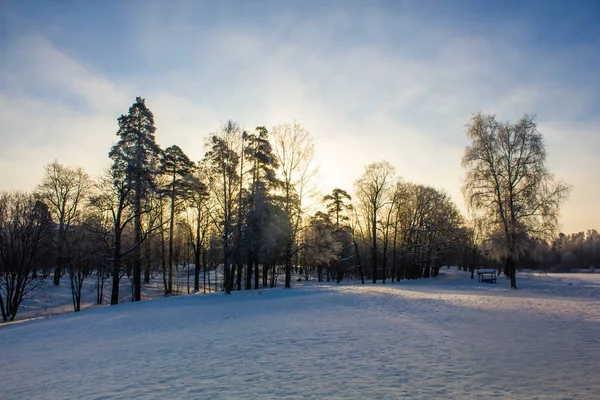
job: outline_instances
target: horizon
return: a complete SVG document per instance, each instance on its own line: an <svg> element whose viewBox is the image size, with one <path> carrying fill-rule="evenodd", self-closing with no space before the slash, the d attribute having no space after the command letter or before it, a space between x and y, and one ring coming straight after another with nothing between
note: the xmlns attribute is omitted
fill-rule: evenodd
<svg viewBox="0 0 600 400"><path fill-rule="evenodd" d="M120 2L50 2L0 0L0 137L3 143L0 160L0 190L33 190L41 180L45 166L56 159L66 165L84 168L92 176L109 165L108 151L117 138L117 119L141 95L155 116L156 139L163 149L176 143L194 162L203 158L205 138L230 118L246 129L297 121L313 135L323 195L338 187L352 193L367 164L387 159L405 181L432 186L447 193L464 213L461 159L467 140L464 128L473 113L483 111L514 122L524 114L534 113L548 153L547 166L556 177L574 186L570 198L561 208L561 232L572 233L600 228L600 212L596 206L600 185L594 173L599 169L600 77L596 70L600 62L600 5L592 1L579 1L576 8L560 1L503 2L477 1L387 2L298 1L167 2Z"/></svg>

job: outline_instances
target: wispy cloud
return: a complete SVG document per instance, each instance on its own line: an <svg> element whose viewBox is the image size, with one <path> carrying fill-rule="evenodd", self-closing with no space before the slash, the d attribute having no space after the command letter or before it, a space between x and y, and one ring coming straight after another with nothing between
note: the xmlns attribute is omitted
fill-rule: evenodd
<svg viewBox="0 0 600 400"><path fill-rule="evenodd" d="M369 5L360 3L314 2L312 10L297 3L265 2L181 2L145 2L141 9L128 2L118 7L119 20L105 22L106 31L92 30L74 44L63 38L71 25L63 20L62 35L52 35L52 29L39 29L35 35L15 30L0 65L0 135L4 144L0 177L5 187L30 187L37 183L44 163L55 158L96 171L108 162L106 155L116 132L116 119L140 95L145 97L156 118L158 142L165 147L177 143L194 159L202 157L204 137L231 117L249 129L297 120L315 136L325 191L337 185L349 190L367 163L387 158L403 178L445 189L458 203L462 202L460 191L462 175L460 160L466 141L464 127L473 111L495 112L502 119L516 120L524 113L537 112L541 132L547 135L550 166L562 177L577 184L572 199L565 207L565 229L573 230L600 225L600 213L592 210L598 191L594 170L585 167L584 162L597 166L600 81L591 67L600 61L593 39L549 50L540 44L530 25L518 18L483 25L472 15L458 13L440 3L381 2ZM101 41L120 44L109 54L96 54L80 44L87 40L91 49ZM588 210L593 216L583 221L573 209ZM466 10L462 1L456 7Z"/></svg>

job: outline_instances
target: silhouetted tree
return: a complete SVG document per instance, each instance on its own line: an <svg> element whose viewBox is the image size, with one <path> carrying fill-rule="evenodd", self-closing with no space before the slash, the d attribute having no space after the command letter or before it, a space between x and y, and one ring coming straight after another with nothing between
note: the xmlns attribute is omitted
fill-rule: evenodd
<svg viewBox="0 0 600 400"><path fill-rule="evenodd" d="M41 262L39 256L45 248L50 248L52 237L53 225L48 208L44 203L37 201L32 194L21 192L1 192L0 197L0 310L4 321L14 320L22 302L37 286L42 280L34 278L33 273L36 263Z"/></svg>
<svg viewBox="0 0 600 400"><path fill-rule="evenodd" d="M79 216L84 201L91 187L91 181L88 175L82 169L65 166L55 160L46 166L43 178L36 190L36 194L47 206L57 226L55 243L56 263L54 275L54 285L59 285L63 267L68 267L69 256L68 241L68 235L71 227Z"/></svg>
<svg viewBox="0 0 600 400"><path fill-rule="evenodd" d="M172 293L173 279L174 247L174 237L175 217L181 206L194 195L194 191L198 189L198 182L193 174L195 165L178 146L174 145L165 149L162 155L161 164L161 171L168 179L167 186L162 189L169 199L169 237L168 260L168 278L167 293Z"/></svg>
<svg viewBox="0 0 600 400"><path fill-rule="evenodd" d="M257 127L254 134L249 134L246 138L247 145L244 150L247 159L250 166L251 179L248 194L248 207L246 229L248 252L246 279L246 289L252 289L252 278L254 275L254 289L259 289L259 277L260 249L264 245L265 237L268 233L265 222L270 220L274 201L273 190L282 185L275 174L278 164L268 137L268 130L264 127Z"/></svg>
<svg viewBox="0 0 600 400"><path fill-rule="evenodd" d="M352 211L353 207L351 203L352 198L345 190L338 188L334 188L331 194L323 197L323 201L327 210L330 220L334 222L335 226L334 235L336 240L341 246L338 259L332 261L332 268L335 273L338 284L343 278L345 272L348 268L347 264L355 258L358 259L358 255L353 245L353 241L352 229L349 224L350 218L347 212Z"/></svg>
<svg viewBox="0 0 600 400"><path fill-rule="evenodd" d="M122 263L122 258L136 248L139 242L128 249L123 249L123 234L127 225L135 219L135 213L133 207L134 197L131 186L125 174L125 162L115 162L111 168L107 170L98 183L98 194L90 197L90 204L101 217L103 219L107 221L105 225L112 225L112 231L107 233L104 239L106 243L107 255L107 259L112 265L111 269L112 279L111 305L119 304L119 287L121 275Z"/></svg>
<svg viewBox="0 0 600 400"><path fill-rule="evenodd" d="M109 154L114 163L113 168L124 169L126 184L130 186L133 195L134 217L134 241L139 244L142 240L142 214L147 211L143 204L148 192L154 188L154 181L157 173L158 159L161 150L155 141L155 133L154 118L152 113L146 106L144 98L137 97L135 102L129 109L129 113L118 118L119 128L117 135L121 138L112 148ZM133 258L133 283L134 301L141 301L141 254L139 245L135 247Z"/></svg>
<svg viewBox="0 0 600 400"><path fill-rule="evenodd" d="M207 178L206 167L203 163L199 163L194 170L195 179L191 181L192 183L189 201L189 216L188 214L189 237L194 257L194 262L195 266L194 273L194 291L199 291L200 277L201 267L204 266L204 279L206 279L206 246L209 238L210 230L210 207L208 190L205 181Z"/></svg>
<svg viewBox="0 0 600 400"><path fill-rule="evenodd" d="M349 218L344 212L352 209L352 205L350 202L352 199L350 195L345 191L339 188L335 188L330 195L324 196L323 200L325 203L328 212L335 222L336 227L340 227L340 224L348 220Z"/></svg>
<svg viewBox="0 0 600 400"><path fill-rule="evenodd" d="M236 215L235 210L240 178L238 172L240 158L239 151L241 136L239 126L231 120L224 125L219 133L211 135L208 142L209 150L205 156L209 170L215 176L214 183L211 187L219 208L218 225L221 234L223 253L224 287L226 293L230 294L233 287L233 271L231 265L234 220Z"/></svg>

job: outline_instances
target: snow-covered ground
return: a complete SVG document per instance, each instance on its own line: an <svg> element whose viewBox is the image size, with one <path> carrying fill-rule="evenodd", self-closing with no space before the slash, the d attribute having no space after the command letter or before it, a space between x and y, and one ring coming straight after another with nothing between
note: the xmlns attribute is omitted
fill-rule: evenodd
<svg viewBox="0 0 600 400"><path fill-rule="evenodd" d="M520 273L517 292L508 290L508 283L501 277L497 284L485 284L470 280L468 273L445 268L441 277L382 285L296 283L293 289L278 288L225 294L195 295L131 303L0 326L0 399L318 399L456 399L464 398L545 399L600 399L600 274L545 275Z"/></svg>

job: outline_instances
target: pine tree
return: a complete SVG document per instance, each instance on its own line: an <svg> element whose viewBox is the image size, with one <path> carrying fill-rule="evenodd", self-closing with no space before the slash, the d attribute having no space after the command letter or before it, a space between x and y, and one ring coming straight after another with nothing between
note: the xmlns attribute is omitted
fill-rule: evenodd
<svg viewBox="0 0 600 400"><path fill-rule="evenodd" d="M338 188L334 188L331 195L324 196L323 201L327 202L326 204L327 210L330 216L334 218L335 224L338 229L340 227L340 223L349 220L348 216L344 214L344 211L352 209L352 205L344 203L345 200L350 201L352 200L351 196L345 191Z"/></svg>
<svg viewBox="0 0 600 400"><path fill-rule="evenodd" d="M240 178L238 172L240 157L237 150L239 147L237 141L241 139L239 127L236 122L229 120L222 128L220 133L212 135L209 139L208 145L210 149L205 156L209 164L211 172L215 175L215 194L220 210L220 223L223 252L224 280L224 289L229 295L233 287L233 272L231 268L232 240L235 205L235 198Z"/></svg>
<svg viewBox="0 0 600 400"><path fill-rule="evenodd" d="M129 113L118 118L119 128L117 135L121 138L111 149L109 156L113 161L113 168L120 168L121 163L124 164L126 180L133 192L134 198L134 234L137 247L133 254L133 267L134 301L141 301L141 254L139 245L142 241L141 215L146 211L143 203L149 191L154 189L154 184L160 152L160 148L155 141L155 133L154 118L152 113L146 106L144 98L137 97L135 102L129 109Z"/></svg>
<svg viewBox="0 0 600 400"><path fill-rule="evenodd" d="M250 164L251 181L248 202L248 209L246 233L248 248L248 255L246 279L246 289L251 289L254 274L254 289L259 289L259 251L264 241L265 233L265 223L269 218L273 198L270 191L281 183L276 176L277 161L272 151L272 147L268 139L268 130L264 127L256 127L256 134L250 134L245 137L247 143L244 152Z"/></svg>
<svg viewBox="0 0 600 400"><path fill-rule="evenodd" d="M168 197L170 202L169 235L168 270L168 278L167 293L172 294L173 279L174 229L176 212L183 202L191 198L195 187L195 178L193 175L195 165L178 146L174 145L167 148L163 153L161 161L161 171L169 178L168 185L163 190Z"/></svg>

